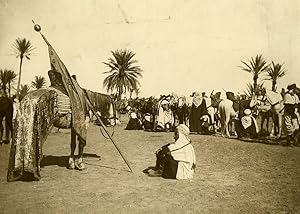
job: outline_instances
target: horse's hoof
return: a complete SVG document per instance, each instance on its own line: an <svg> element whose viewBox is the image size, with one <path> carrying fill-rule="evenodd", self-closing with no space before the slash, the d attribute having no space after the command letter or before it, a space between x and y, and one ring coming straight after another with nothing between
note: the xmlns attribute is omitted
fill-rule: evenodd
<svg viewBox="0 0 300 214"><path fill-rule="evenodd" d="M75 163L74 158L71 158L70 156L69 161L68 169L72 169L71 170L75 169Z"/></svg>
<svg viewBox="0 0 300 214"><path fill-rule="evenodd" d="M77 169L81 171L85 169L86 168L82 158L79 158L77 162L78 163L75 163L76 170Z"/></svg>

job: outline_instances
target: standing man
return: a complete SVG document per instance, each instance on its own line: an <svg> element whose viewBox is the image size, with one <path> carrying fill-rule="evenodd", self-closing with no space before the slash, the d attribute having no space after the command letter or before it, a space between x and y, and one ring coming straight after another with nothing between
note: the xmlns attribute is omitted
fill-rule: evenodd
<svg viewBox="0 0 300 214"><path fill-rule="evenodd" d="M297 95L295 94L296 84L292 84L287 87L288 92L284 95L284 109L285 107L284 116L284 121L285 129L287 136L287 143L286 141L287 146L291 145L292 144L296 144L294 137L294 135L299 128L299 125L297 116L296 112L297 110L297 106L299 103L299 99Z"/></svg>
<svg viewBox="0 0 300 214"><path fill-rule="evenodd" d="M200 93L201 92L196 91L191 95L189 95L193 98L192 102L191 111L189 117L189 127L191 132L195 132L198 134L200 134L202 130L201 122L200 119L203 114L202 111L202 106L203 98Z"/></svg>

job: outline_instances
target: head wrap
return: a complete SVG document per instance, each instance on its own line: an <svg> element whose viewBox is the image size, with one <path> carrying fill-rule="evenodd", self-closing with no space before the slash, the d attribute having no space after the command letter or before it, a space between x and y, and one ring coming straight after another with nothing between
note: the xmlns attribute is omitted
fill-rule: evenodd
<svg viewBox="0 0 300 214"><path fill-rule="evenodd" d="M162 100L160 104L163 105L168 104L170 103L166 100Z"/></svg>
<svg viewBox="0 0 300 214"><path fill-rule="evenodd" d="M244 112L245 115L249 116L251 114L251 110L249 109L245 109Z"/></svg>
<svg viewBox="0 0 300 214"><path fill-rule="evenodd" d="M193 98L192 103L197 107L201 105L202 101L203 101L202 96L199 91L195 91L193 94Z"/></svg>
<svg viewBox="0 0 300 214"><path fill-rule="evenodd" d="M196 163L196 158L194 149L189 138L188 139L189 129L185 124L181 124L176 127L176 129L178 132L179 136L175 143L168 146L168 148L174 160L178 161L177 173L176 174L176 179L189 179L193 177L194 170Z"/></svg>
<svg viewBox="0 0 300 214"><path fill-rule="evenodd" d="M148 113L146 113L144 117L146 121L151 122L151 115Z"/></svg>
<svg viewBox="0 0 300 214"><path fill-rule="evenodd" d="M176 129L179 130L177 131L181 133L187 137L188 137L188 136L190 132L189 128L185 125L183 124L181 124L177 126Z"/></svg>

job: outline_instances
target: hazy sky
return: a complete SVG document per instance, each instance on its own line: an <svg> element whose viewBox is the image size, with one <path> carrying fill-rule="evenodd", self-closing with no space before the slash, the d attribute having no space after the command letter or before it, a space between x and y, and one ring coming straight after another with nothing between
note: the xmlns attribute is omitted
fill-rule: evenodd
<svg viewBox="0 0 300 214"><path fill-rule="evenodd" d="M76 74L82 87L101 92L105 92L102 83L105 76L103 72L109 70L102 62L106 61L111 55L110 51L122 48L126 48L136 53L136 58L143 70L143 77L140 81L142 86L140 96L158 95L173 92L187 95L196 90L205 91L209 94L212 89L219 90L223 89L242 92L246 88L246 84L252 80L252 76L238 68L241 64L240 60L248 60L258 54L262 54L269 62L284 63L289 75L279 80L279 89L292 82L300 83L299 69L300 37L300 1L296 0L285 1L279 0L221 0L217 1L207 0L83 0L79 1L71 0L67 1L57 0L30 0L26 1L14 0L0 0L0 68L8 68L18 72L19 61L13 54L11 47L16 38L21 37L29 39L35 48L31 61L25 60L23 65L22 84L29 84L37 74L48 78L49 62L47 46L38 33L33 30L32 19L42 27L42 31L59 55L71 74ZM271 84L265 83L269 89Z"/></svg>

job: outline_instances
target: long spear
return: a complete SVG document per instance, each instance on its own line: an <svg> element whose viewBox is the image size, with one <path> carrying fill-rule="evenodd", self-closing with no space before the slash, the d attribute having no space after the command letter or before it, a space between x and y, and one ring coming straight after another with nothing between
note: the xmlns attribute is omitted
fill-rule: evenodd
<svg viewBox="0 0 300 214"><path fill-rule="evenodd" d="M100 123L106 133L109 137L109 138L112 142L119 153L132 173L134 173L133 172L125 157L124 156L121 151L116 144L110 135L106 128L101 119L94 109L94 107L91 103L88 96L87 96L86 92L84 92L84 96L87 101L89 106L92 111L92 112L96 117L97 119ZM40 34L48 46L50 46L50 44L45 37L40 31L41 31L41 27L32 20L32 21L34 25L34 30L40 33Z"/></svg>

